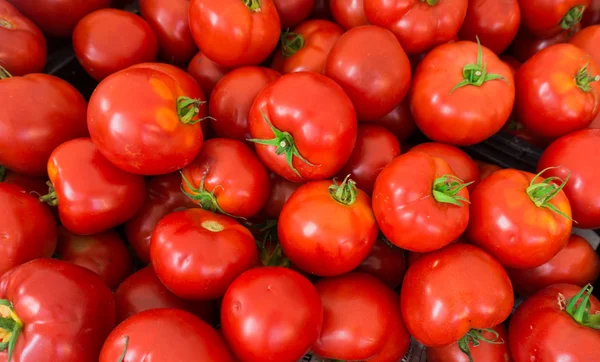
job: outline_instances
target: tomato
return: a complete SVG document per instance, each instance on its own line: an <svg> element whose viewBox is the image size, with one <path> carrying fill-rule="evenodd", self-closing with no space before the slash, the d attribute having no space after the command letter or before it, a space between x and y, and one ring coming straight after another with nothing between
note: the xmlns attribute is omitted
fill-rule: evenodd
<svg viewBox="0 0 600 362"><path fill-rule="evenodd" d="M466 228L469 220L469 207L464 204L469 202L468 185L459 181L448 164L442 159L420 152L409 152L396 158L381 171L375 183L372 203L375 216L383 234L396 246L412 251L424 252L436 250L448 244L460 236Z"/></svg>
<svg viewBox="0 0 600 362"><path fill-rule="evenodd" d="M48 175L53 186L50 193L40 199L54 205L58 204L60 219L64 227L74 233L81 235L91 235L110 229L128 220L141 208L145 199L145 187L143 177L130 174L118 169L102 156L96 147L89 138L81 138L65 142L54 150L48 162Z"/></svg>
<svg viewBox="0 0 600 362"><path fill-rule="evenodd" d="M273 0L280 18L281 25L281 29L285 30L297 25L308 17L311 13L315 4L316 0Z"/></svg>
<svg viewBox="0 0 600 362"><path fill-rule="evenodd" d="M257 65L264 61L275 48L279 39L280 31L280 19L273 0L250 0L246 1L232 0L213 1L209 0L191 0L189 11L190 25L193 38L203 54L208 58L223 66L232 68L247 65Z"/></svg>
<svg viewBox="0 0 600 362"><path fill-rule="evenodd" d="M503 62L490 50L470 41L461 41L456 43L441 45L428 53L418 67L413 79L411 91L411 110L418 127L427 137L434 141L462 146L478 143L488 138L500 130L511 114L515 98L515 87L510 67Z"/></svg>
<svg viewBox="0 0 600 362"><path fill-rule="evenodd" d="M209 59L202 53L198 52L192 59L188 65L187 72L198 82L206 97L209 98L216 84L230 69L221 66Z"/></svg>
<svg viewBox="0 0 600 362"><path fill-rule="evenodd" d="M467 341L473 362L510 362L512 360L508 343L508 337L506 328L501 324L487 331L485 331L481 334L482 340L474 343L470 340ZM462 351L457 342L448 346L435 348L436 347L428 347L426 350L428 362L470 362L468 356ZM492 343L488 343L484 340L495 341Z"/></svg>
<svg viewBox="0 0 600 362"><path fill-rule="evenodd" d="M218 137L225 137L235 139L241 141L246 141L250 136L248 128L248 120L251 107L256 97L261 90L270 83L281 76L278 72L268 68L253 66L249 66L236 69L224 75L214 88L210 96L209 113L211 117L211 126L213 130Z"/></svg>
<svg viewBox="0 0 600 362"><path fill-rule="evenodd" d="M586 7L590 4L590 0L544 0L535 2L524 0L519 0L519 4L521 11L521 20L523 27L527 29L530 33L539 38L549 38L565 30L571 30L578 26Z"/></svg>
<svg viewBox="0 0 600 362"><path fill-rule="evenodd" d="M400 286L407 268L407 262L404 251L396 247L383 237L379 237L373 247L369 255L364 259L356 270L360 272L371 274L391 288L395 289Z"/></svg>
<svg viewBox="0 0 600 362"><path fill-rule="evenodd" d="M482 250L469 244L457 243L436 251L423 255L410 266L404 278L400 296L400 304L405 323L411 335L418 341L428 347L443 347L455 342L463 343L475 337L482 329L491 328L503 322L511 313L514 301L513 292L510 280L500 263Z"/></svg>
<svg viewBox="0 0 600 362"><path fill-rule="evenodd" d="M284 74L302 71L311 71L319 73L324 73L327 59L331 50L343 33L342 28L335 23L325 20L309 20L299 25L291 32L285 32L282 34L281 43L275 54L272 64L272 68Z"/></svg>
<svg viewBox="0 0 600 362"><path fill-rule="evenodd" d="M9 0L20 12L39 26L43 32L50 36L57 37L70 37L77 23L88 14L96 10L106 8L110 6L110 0L88 0L84 1L76 0L40 0L36 1L26 0Z"/></svg>
<svg viewBox="0 0 600 362"><path fill-rule="evenodd" d="M0 314L3 325L0 329L0 334L9 347L0 352L0 361L20 362L33 361L40 362L63 361L97 361L102 344L115 324L115 304L113 294L98 275L82 267L62 261L51 259L37 259L13 269L3 275L0 281L0 297L2 301L0 308Z"/></svg>
<svg viewBox="0 0 600 362"><path fill-rule="evenodd" d="M241 362L259 361L272 362L299 360L313 345L319 336L323 319L323 307L317 290L306 278L294 271L281 267L263 267L248 270L235 280L224 296L221 309L221 318L222 332L230 348Z"/></svg>
<svg viewBox="0 0 600 362"><path fill-rule="evenodd" d="M406 355L410 346L410 336L403 320L398 301L398 297L396 293L386 293L389 299L393 299L396 306L393 312L389 317L390 324L386 333L387 335L387 340L382 349L372 357L369 360L369 362L393 362L398 361Z"/></svg>
<svg viewBox="0 0 600 362"><path fill-rule="evenodd" d="M400 154L401 150L400 144L394 135L386 129L380 126L368 124L361 124L358 128L357 141L354 149L347 163L338 174L341 179L350 174L351 179L355 181L358 188L364 191L369 195L372 194L375 181L381 170Z"/></svg>
<svg viewBox="0 0 600 362"><path fill-rule="evenodd" d="M494 164L490 164L482 161L476 160L475 161L476 165L477 164L479 170L480 176L480 180L482 181L493 173L502 169L503 168L499 166Z"/></svg>
<svg viewBox="0 0 600 362"><path fill-rule="evenodd" d="M348 30L352 28L367 25L368 23L365 13L364 6L364 0L329 0L329 5L331 14L335 20L335 22L341 25L344 29Z"/></svg>
<svg viewBox="0 0 600 362"><path fill-rule="evenodd" d="M101 351L99 362L107 362L124 361L131 362L154 361L172 361L189 362L193 361L214 362L234 362L232 357L219 333L209 325L192 314L185 311L174 309L154 309L141 312L119 324L109 335Z"/></svg>
<svg viewBox="0 0 600 362"><path fill-rule="evenodd" d="M344 274L356 268L370 252L376 240L378 232L377 224L371 208L369 195L357 188L353 180L346 178L341 184L327 180L310 182L302 186L294 192L282 209L278 224L278 235L283 251L290 261L304 271L320 276L332 276Z"/></svg>
<svg viewBox="0 0 600 362"><path fill-rule="evenodd" d="M27 193L34 194L36 193L42 195L48 192L47 177L30 176L19 174L3 168L3 166L0 166L0 182L4 182L9 184L13 184L19 186L24 189Z"/></svg>
<svg viewBox="0 0 600 362"><path fill-rule="evenodd" d="M416 127L410 108L409 98L405 97L403 101L398 104L392 111L383 117L371 123L383 126L393 133L395 135L399 142L403 142L415 131Z"/></svg>
<svg viewBox="0 0 600 362"><path fill-rule="evenodd" d="M153 175L169 173L182 168L192 161L199 152L203 139L203 132L199 123L206 115L206 103L202 91L193 78L178 68L165 64L147 63L132 67L116 73L102 81L95 90L90 100L87 118L91 137L103 155L115 165L125 171L136 174Z"/></svg>
<svg viewBox="0 0 600 362"><path fill-rule="evenodd" d="M590 295L592 291L591 285L582 290L577 286L569 284L556 284L540 291L527 299L520 305L511 319L509 330L509 338L514 362L543 361L590 361L600 356L600 327L597 317L600 312L600 303L596 297Z"/></svg>
<svg viewBox="0 0 600 362"><path fill-rule="evenodd" d="M46 175L46 166L51 152L62 143L74 138L86 136L88 132L85 121L87 104L84 98L75 88L65 81L51 75L41 74L32 74L21 77L12 77L4 78L0 67L0 99L11 100L4 102L0 110L0 164L17 173L39 176ZM32 106L32 100L35 100L35 106Z"/></svg>
<svg viewBox="0 0 600 362"><path fill-rule="evenodd" d="M584 29L579 32L569 40L570 43L580 48L586 52L590 55L594 63L597 67L600 63L600 50L597 46L600 41L600 25L595 25ZM600 128L600 113L598 113L592 122L588 127L591 128Z"/></svg>
<svg viewBox="0 0 600 362"><path fill-rule="evenodd" d="M285 75L271 83L260 92L256 98L249 115L249 129L259 157L264 164L275 173L293 182L324 179L335 175L348 160L355 145L357 130L356 114L351 101L340 86L325 76L312 72L299 72Z"/></svg>
<svg viewBox="0 0 600 362"><path fill-rule="evenodd" d="M384 284L372 276L362 273L351 273L341 276L319 280L315 285L323 303L323 325L319 338L312 349L315 354L326 359L341 360L363 360L368 359L383 349L387 341L387 332L392 322L391 317L395 316L401 319L400 315L394 315L394 311L398 309L397 304L397 296ZM407 350L410 337L405 328L405 345Z"/></svg>
<svg viewBox="0 0 600 362"><path fill-rule="evenodd" d="M473 41L478 37L482 44L497 54L501 54L511 43L515 37L519 28L521 17L518 0L475 0L468 2L467 14L458 35L461 39Z"/></svg>
<svg viewBox="0 0 600 362"><path fill-rule="evenodd" d="M382 0L364 0L364 11L368 20L371 24L381 26L390 30L395 34L403 48L409 54L416 54L424 52L452 40L457 34L466 16L468 4L468 0L396 0L392 1Z"/></svg>
<svg viewBox="0 0 600 362"><path fill-rule="evenodd" d="M591 26L596 24L600 24L600 0L591 0L589 6L586 8L581 21L581 24L585 27Z"/></svg>
<svg viewBox="0 0 600 362"><path fill-rule="evenodd" d="M271 172L270 175L271 191L263 209L267 216L275 219L279 218L281 211L283 207L290 197L301 185L301 184L291 182Z"/></svg>
<svg viewBox="0 0 600 362"><path fill-rule="evenodd" d="M600 160L595 155L600 139L600 130L588 129L575 132L560 138L552 143L544 152L538 163L538 170L557 165L561 167L549 170L545 173L549 177L557 177L564 179L570 175L570 181L565 186L563 190L569 201L572 210L573 218L577 223L577 228L600 228L600 189L598 185L600 166Z"/></svg>
<svg viewBox="0 0 600 362"><path fill-rule="evenodd" d="M520 62L525 62L535 54L544 49L553 45L567 42L577 30L578 28L574 30L565 30L552 37L540 39L532 35L522 28L515 38L509 50L512 55Z"/></svg>

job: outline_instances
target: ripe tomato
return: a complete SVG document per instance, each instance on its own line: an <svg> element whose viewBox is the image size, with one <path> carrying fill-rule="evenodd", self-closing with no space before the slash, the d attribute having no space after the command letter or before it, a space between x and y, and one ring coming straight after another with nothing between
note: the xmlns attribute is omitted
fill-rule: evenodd
<svg viewBox="0 0 600 362"><path fill-rule="evenodd" d="M518 0L475 0L468 2L468 6L466 16L459 32L459 37L464 40L476 41L477 36L483 45L497 54L501 54L511 43L517 34L519 27L521 18Z"/></svg>
<svg viewBox="0 0 600 362"><path fill-rule="evenodd" d="M367 19L371 24L381 26L390 30L395 34L403 48L409 54L416 54L428 51L438 45L451 41L457 34L466 16L468 4L468 0L364 0L364 9Z"/></svg>
<svg viewBox="0 0 600 362"><path fill-rule="evenodd" d="M357 188L353 180L347 178L340 184L326 180L310 182L302 186L294 192L282 209L278 224L278 235L283 251L290 261L304 271L320 276L332 276L344 274L356 268L370 252L376 240L378 232L377 224L371 208L369 195Z"/></svg>
<svg viewBox="0 0 600 362"><path fill-rule="evenodd" d="M395 135L399 142L403 142L415 131L416 127L410 108L409 97L405 97L403 101L398 104L392 111L383 117L371 123L383 126L389 130Z"/></svg>
<svg viewBox="0 0 600 362"><path fill-rule="evenodd" d="M494 164L490 164L482 161L474 160L477 165L479 170L480 176L480 180L482 181L493 173L502 169L503 168Z"/></svg>
<svg viewBox="0 0 600 362"><path fill-rule="evenodd" d="M275 54L272 64L272 68L283 74L302 71L311 71L319 73L324 73L327 59L331 50L343 33L342 28L335 23L325 20L309 20L299 25L291 32L283 32L281 39L281 44Z"/></svg>
<svg viewBox="0 0 600 362"><path fill-rule="evenodd" d="M401 150L400 144L394 135L386 129L380 126L368 124L361 124L358 128L357 139L355 147L347 163L338 174L341 179L350 174L350 178L356 182L356 186L368 195L372 194L375 181L381 170L400 154Z"/></svg>
<svg viewBox="0 0 600 362"><path fill-rule="evenodd" d="M395 293L386 293L389 299L393 299L395 306L396 306L393 312L389 317L390 324L386 333L387 335L387 341L381 350L368 360L371 362L387 362L398 361L406 355L410 346L410 335L404 323L398 301L398 295Z"/></svg>
<svg viewBox="0 0 600 362"><path fill-rule="evenodd" d="M571 30L578 26L581 20L585 9L590 4L590 0L549 0L535 1L519 0L519 4L521 11L521 20L523 27L527 29L530 33L539 38L546 38L551 37L565 30Z"/></svg>
<svg viewBox="0 0 600 362"><path fill-rule="evenodd" d="M400 304L405 323L411 335L427 347L443 347L455 342L465 343L482 329L491 328L503 322L511 313L514 301L513 292L510 280L500 263L482 250L469 244L457 243L436 251L423 255L410 266L403 281L400 298Z"/></svg>
<svg viewBox="0 0 600 362"><path fill-rule="evenodd" d="M508 362L512 361L508 341L507 329L501 324L495 327L485 330L474 339L473 338L466 340L472 358L472 362ZM430 347L426 348L427 362L470 362L469 357L462 351L458 343L454 343L448 346L435 348L436 347Z"/></svg>
<svg viewBox="0 0 600 362"><path fill-rule="evenodd" d="M511 114L515 97L515 88L511 69L488 49L470 41L461 41L455 43L442 45L429 52L419 65L415 74L411 91L411 110L417 125L424 134L434 141L464 146L481 142L500 130Z"/></svg>
<svg viewBox="0 0 600 362"><path fill-rule="evenodd" d="M62 261L51 259L37 259L22 265L4 274L0 280L0 314L3 324L0 328L0 334L9 347L0 352L0 360L13 362L90 361L97 360L102 344L115 324L115 304L113 294L98 275L82 267Z"/></svg>
<svg viewBox="0 0 600 362"><path fill-rule="evenodd" d="M267 216L274 219L278 219L283 207L290 197L301 185L301 184L291 182L271 172L270 174L271 191L263 209Z"/></svg>
<svg viewBox="0 0 600 362"><path fill-rule="evenodd" d="M364 6L364 0L329 0L329 5L331 14L335 20L335 22L341 25L344 29L348 30L352 28L367 25L368 23L365 13Z"/></svg>
<svg viewBox="0 0 600 362"><path fill-rule="evenodd" d="M371 250L370 254L364 259L356 270L370 274L374 276L391 288L395 289L400 286L404 277L407 267L407 263L404 251L396 247L383 237L379 237Z"/></svg>
<svg viewBox="0 0 600 362"><path fill-rule="evenodd" d="M297 182L305 180L319 180L333 176L341 169L348 159L355 145L357 130L356 114L351 101L340 86L325 76L312 72L299 72L285 75L270 84L259 93L251 109L249 119L249 127L258 155L263 163L274 172L290 181Z"/></svg>
<svg viewBox="0 0 600 362"><path fill-rule="evenodd" d="M99 362L107 362L124 361L131 362L154 361L173 361L234 362L232 357L219 333L209 325L192 314L185 311L174 309L154 309L141 312L119 324L109 335L101 351Z"/></svg>
<svg viewBox="0 0 600 362"><path fill-rule="evenodd" d="M600 25L595 25L584 29L573 36L569 41L571 44L575 45L583 50L588 53L596 66L600 65L600 48L596 45L600 44ZM600 128L600 113L598 113L592 122L588 127L591 128Z"/></svg>
<svg viewBox="0 0 600 362"><path fill-rule="evenodd" d="M75 88L65 81L51 75L41 74L32 74L21 77L12 77L4 78L0 67L0 99L11 100L4 103L0 110L0 164L18 173L37 176L46 175L46 166L51 152L58 146L64 142L74 138L86 136L88 133L85 120L87 104L84 98ZM35 99L35 106L30 105Z"/></svg>
<svg viewBox="0 0 600 362"><path fill-rule="evenodd" d="M198 52L191 60L188 66L187 71L199 84L205 96L209 98L216 84L230 69L221 66L209 59L202 53Z"/></svg>
<svg viewBox="0 0 600 362"><path fill-rule="evenodd" d="M596 24L600 24L600 0L591 0L589 6L585 10L581 22L582 26L585 27L591 26Z"/></svg>
<svg viewBox="0 0 600 362"><path fill-rule="evenodd" d="M273 0L280 18L281 26L282 30L288 29L297 25L308 17L311 13L315 4L315 0Z"/></svg>
<svg viewBox="0 0 600 362"><path fill-rule="evenodd" d="M221 318L222 332L229 346L241 362L262 361L268 362L295 361L301 358L313 345L319 336L323 319L323 307L317 290L306 278L294 271L281 267L264 267L248 270L235 280L224 296L221 309Z"/></svg>
<svg viewBox="0 0 600 362"><path fill-rule="evenodd" d="M544 49L553 45L567 42L577 30L565 30L550 38L538 38L532 35L524 29L521 28L509 49L510 54L514 56L519 61L523 63L525 62L535 54Z"/></svg>
<svg viewBox="0 0 600 362"><path fill-rule="evenodd" d="M588 286L581 290L579 286L568 284L556 284L538 292L524 301L518 308L512 317L509 327L509 338L514 362L545 361L590 361L600 356L600 326L597 318L600 313L600 303L597 298L591 295L592 287Z"/></svg>
<svg viewBox="0 0 600 362"><path fill-rule="evenodd" d="M598 187L598 181L600 177L600 159L595 157L597 148L600 143L600 130L592 129L586 129L569 134L553 142L544 152L538 163L538 169L541 170L551 166L559 165L561 167L548 170L546 174L550 177L558 177L564 180L570 173L570 181L563 189L570 203L574 219L577 223L578 228L600 228L600 187Z"/></svg>
<svg viewBox="0 0 600 362"><path fill-rule="evenodd" d="M261 90L270 83L281 76L278 72L268 68L253 66L249 66L236 69L224 75L214 88L210 96L209 113L211 117L211 127L217 136L235 139L241 141L246 141L250 136L248 128L248 120L251 107L256 97Z"/></svg>
<svg viewBox="0 0 600 362"><path fill-rule="evenodd" d="M203 135L200 122L206 115L205 99L201 89L192 77L176 67L165 64L145 63L117 72L100 83L91 97L88 109L88 125L92 139L104 156L115 165L125 171L136 174L153 175L169 173L182 168L192 161L199 152L203 139Z"/></svg>
<svg viewBox="0 0 600 362"><path fill-rule="evenodd" d="M444 160L419 152L409 152L396 158L381 171L375 183L373 194L373 210L379 226L384 235L395 245L408 250L422 252L433 251L448 244L460 236L466 228L469 220L469 206L464 204L469 202L468 185L459 181L448 164Z"/></svg>
<svg viewBox="0 0 600 362"><path fill-rule="evenodd" d="M53 205L58 204L60 219L63 226L72 232L81 235L91 235L110 229L124 222L133 216L143 204L146 196L143 177L127 173L117 168L104 158L89 138L81 138L65 142L54 150L48 162L48 175L53 186L50 193L40 198Z"/></svg>
<svg viewBox="0 0 600 362"><path fill-rule="evenodd" d="M211 0L190 0L189 16L192 35L201 52L218 64L232 68L247 65L257 65L264 61L275 48L279 39L280 31L280 19L273 0L250 0L246 1L232 0L215 1Z"/></svg>

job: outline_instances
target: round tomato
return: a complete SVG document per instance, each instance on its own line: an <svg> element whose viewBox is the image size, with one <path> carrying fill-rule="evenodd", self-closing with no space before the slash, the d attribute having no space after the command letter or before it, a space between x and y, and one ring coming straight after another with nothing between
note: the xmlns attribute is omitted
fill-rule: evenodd
<svg viewBox="0 0 600 362"><path fill-rule="evenodd" d="M392 111L383 117L371 123L383 126L393 133L395 135L399 142L403 142L417 129L410 109L409 97L405 97L403 101L398 104Z"/></svg>
<svg viewBox="0 0 600 362"><path fill-rule="evenodd" d="M396 247L383 237L377 239L370 253L361 263L357 269L357 271L368 273L374 276L386 284L390 288L395 289L400 286L404 277L407 267L407 263L404 251Z"/></svg>
<svg viewBox="0 0 600 362"><path fill-rule="evenodd" d="M442 45L429 52L419 65L415 74L411 91L411 110L418 127L427 137L435 141L463 146L478 143L488 138L500 130L511 114L515 98L515 88L511 69L490 50L471 41L462 41L454 43Z"/></svg>
<svg viewBox="0 0 600 362"><path fill-rule="evenodd" d="M259 157L266 166L274 172L290 181L297 182L305 180L320 180L335 175L348 160L356 142L357 128L356 114L351 101L340 86L325 76L312 72L299 72L285 75L271 83L258 94L251 109L249 119L249 129Z"/></svg>
<svg viewBox="0 0 600 362"><path fill-rule="evenodd" d="M198 52L192 59L188 65L187 72L197 81L206 97L209 98L216 84L230 69L221 66L209 59L202 53Z"/></svg>
<svg viewBox="0 0 600 362"><path fill-rule="evenodd" d="M315 5L315 0L273 0L280 18L281 26L282 29L288 29L297 25L310 15Z"/></svg>
<svg viewBox="0 0 600 362"><path fill-rule="evenodd" d="M329 0L329 5L331 14L337 23L341 25L344 29L348 30L355 27L366 25L368 24L364 8L364 0Z"/></svg>
<svg viewBox="0 0 600 362"><path fill-rule="evenodd" d="M462 351L458 343L454 343L448 346L442 347L428 347L426 350L427 362L508 362L512 361L508 341L508 337L506 329L501 323L499 326L471 334L465 341L468 345L468 349L471 355L471 361L467 354Z"/></svg>
<svg viewBox="0 0 600 362"><path fill-rule="evenodd" d="M538 38L546 38L551 37L565 30L571 30L578 26L582 18L585 9L590 4L590 0L545 0L537 1L519 0L519 4L522 16L521 17L522 26Z"/></svg>
<svg viewBox="0 0 600 362"><path fill-rule="evenodd" d="M283 208L283 207L290 197L301 185L301 184L291 182L273 173L270 174L271 191L263 209L267 216L274 219L278 219Z"/></svg>
<svg viewBox="0 0 600 362"><path fill-rule="evenodd" d="M563 31L552 37L539 39L523 29L521 29L515 38L509 50L510 54L514 56L519 61L524 63L535 54L544 49L553 45L567 42L572 36L575 31L567 30Z"/></svg>

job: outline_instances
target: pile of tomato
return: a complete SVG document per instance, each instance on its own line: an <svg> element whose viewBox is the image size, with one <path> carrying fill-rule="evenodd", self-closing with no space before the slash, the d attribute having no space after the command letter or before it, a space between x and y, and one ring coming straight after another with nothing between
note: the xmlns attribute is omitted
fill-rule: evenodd
<svg viewBox="0 0 600 362"><path fill-rule="evenodd" d="M600 303L592 292L600 271L600 257L578 229L600 229L600 9L600 0L38 0L0 0L0 362L274 362L321 361L414 362L414 346L424 347L428 362L600 362ZM509 133L544 150L534 173L472 159L467 150L500 132ZM87 100L73 84L44 72L50 48L71 46L79 64L95 81L95 91Z"/></svg>

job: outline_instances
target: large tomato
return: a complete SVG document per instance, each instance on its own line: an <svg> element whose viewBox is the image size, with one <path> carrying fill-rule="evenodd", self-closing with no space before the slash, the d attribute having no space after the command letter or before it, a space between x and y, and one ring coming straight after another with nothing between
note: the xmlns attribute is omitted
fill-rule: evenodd
<svg viewBox="0 0 600 362"><path fill-rule="evenodd" d="M273 173L270 174L271 191L263 209L267 216L274 219L278 219L283 207L290 197L301 185L301 184L291 182Z"/></svg>
<svg viewBox="0 0 600 362"><path fill-rule="evenodd" d="M590 55L594 63L598 66L600 65L600 47L597 45L600 44L600 25L596 25L585 28L573 36L569 41L569 43L573 44L582 49ZM589 128L600 128L600 111L591 123L590 122Z"/></svg>
<svg viewBox="0 0 600 362"><path fill-rule="evenodd" d="M218 64L207 58L202 52L198 52L191 60L188 66L187 71L199 84L202 89L205 96L209 98L216 84L229 70L229 69Z"/></svg>
<svg viewBox="0 0 600 362"><path fill-rule="evenodd" d="M381 171L375 183L372 202L375 216L383 234L394 244L404 249L421 252L433 251L450 243L460 236L466 228L469 220L469 206L464 204L469 203L469 195L466 184L459 180L445 161L421 152L409 152L396 158Z"/></svg>
<svg viewBox="0 0 600 362"><path fill-rule="evenodd" d="M405 254L403 250L396 247L383 237L377 239L372 249L370 254L364 259L356 270L370 274L382 281L391 288L395 289L400 286L404 277L407 267L407 262Z"/></svg>
<svg viewBox="0 0 600 362"><path fill-rule="evenodd" d="M448 346L442 347L428 347L426 350L427 358L427 362L508 362L512 361L506 328L501 324L495 327L485 330L476 335L477 339L470 338L465 341L468 345L471 355L472 361L462 350L458 343L454 343Z"/></svg>
<svg viewBox="0 0 600 362"><path fill-rule="evenodd" d="M466 16L468 4L468 0L364 0L364 9L367 19L371 24L381 26L390 30L394 33L405 51L410 54L416 54L425 52L441 44L447 43L455 38Z"/></svg>
<svg viewBox="0 0 600 362"><path fill-rule="evenodd" d="M281 26L282 30L288 29L297 25L308 17L311 13L315 4L316 0L273 0L280 18Z"/></svg>
<svg viewBox="0 0 600 362"><path fill-rule="evenodd" d="M515 98L515 88L511 69L490 50L471 41L461 41L439 46L426 55L419 65L415 74L411 91L411 109L417 125L424 134L434 141L459 145L469 145L481 142L500 130L511 114Z"/></svg>
<svg viewBox="0 0 600 362"><path fill-rule="evenodd" d="M398 104L392 111L383 117L371 123L383 126L389 130L395 135L399 142L403 142L417 129L410 108L409 97L405 97L403 101Z"/></svg>
<svg viewBox="0 0 600 362"><path fill-rule="evenodd" d="M152 175L169 173L182 168L192 161L199 152L203 139L203 133L199 122L206 116L206 102L201 89L192 77L176 67L165 64L145 63L115 73L100 83L91 97L87 113L88 126L92 139L103 155L118 167L130 173Z"/></svg>
<svg viewBox="0 0 600 362"><path fill-rule="evenodd" d="M115 324L115 302L112 293L98 275L82 267L62 261L51 259L37 259L13 269L3 275L0 281L0 318L2 325L0 332L4 342L0 354L0 362L97 361L103 343Z"/></svg>
<svg viewBox="0 0 600 362"><path fill-rule="evenodd" d="M553 45L567 42L572 36L575 31L567 30L563 31L552 37L540 39L532 35L527 31L525 29L521 28L509 49L510 54L514 56L519 62L525 62L535 54L544 49Z"/></svg>
<svg viewBox="0 0 600 362"><path fill-rule="evenodd" d="M586 7L590 4L590 0L542 0L535 1L523 0L519 0L519 4L522 16L521 17L522 26L535 36L539 38L546 38L551 37L565 30L571 30L577 27L581 20Z"/></svg>
<svg viewBox="0 0 600 362"><path fill-rule="evenodd" d="M364 8L364 0L328 0L331 14L337 23L341 25L344 29L348 30L355 27L366 25L368 24Z"/></svg>
<svg viewBox="0 0 600 362"><path fill-rule="evenodd" d="M279 175L291 181L298 182L305 180L319 180L333 176L341 169L350 156L355 144L357 132L356 114L351 101L340 86L325 76L312 72L299 72L285 75L270 84L259 93L251 109L249 119L249 129L259 157L267 167Z"/></svg>

